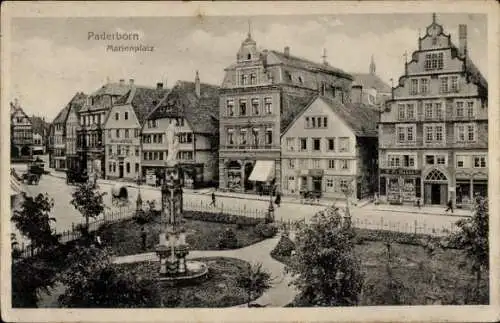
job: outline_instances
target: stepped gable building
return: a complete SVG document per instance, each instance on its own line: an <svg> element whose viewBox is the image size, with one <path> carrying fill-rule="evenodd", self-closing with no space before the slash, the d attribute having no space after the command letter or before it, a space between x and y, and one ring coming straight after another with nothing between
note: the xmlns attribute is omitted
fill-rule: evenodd
<svg viewBox="0 0 500 323"><path fill-rule="evenodd" d="M418 50L413 53L411 61L405 63L405 74L400 77L398 86L393 89L393 97L387 104L379 125L380 194L390 202L397 203L414 202L417 198L426 204L445 204L450 200L459 207L468 205L475 194L487 195L488 163L488 131L487 82L471 60L468 54L467 41L467 25L459 25L459 40L458 47L453 44L434 14L431 24L427 27L425 35L418 40Z"/></svg>
<svg viewBox="0 0 500 323"><path fill-rule="evenodd" d="M32 149L33 147L33 130L31 121L20 105L16 98L14 102L10 102L11 134L11 159L32 159L33 153Z"/></svg>
<svg viewBox="0 0 500 323"><path fill-rule="evenodd" d="M323 63L317 63L291 55L290 47L285 47L283 52L272 50L257 50L257 45L249 32L247 37L242 43L236 55L236 62L225 69L225 76L221 86L220 103L219 188L223 190L264 193L271 189L281 190L281 152L280 137L282 132L302 109L318 94L324 95L340 102L349 102L352 77L343 71L328 65L325 54Z"/></svg>
<svg viewBox="0 0 500 323"><path fill-rule="evenodd" d="M85 170L91 175L103 179L106 175L104 147L103 128L103 124L111 108L115 102L129 91L134 84L134 80L130 79L128 84L122 79L117 83L107 83L88 97L86 102L79 113L80 124L77 130L77 152Z"/></svg>
<svg viewBox="0 0 500 323"><path fill-rule="evenodd" d="M361 199L372 195L376 186L377 174L377 125L379 113L365 104L360 102L343 103L324 96L318 96L301 111L285 130L281 140L282 194L299 196L302 192L312 192L317 196L339 199Z"/></svg>
<svg viewBox="0 0 500 323"><path fill-rule="evenodd" d="M391 87L376 74L376 67L374 58L372 54L368 73L351 73L354 79L352 92L351 96L356 96L355 101L357 102L361 101L364 105L378 106L382 105L386 101L391 98Z"/></svg>
<svg viewBox="0 0 500 323"><path fill-rule="evenodd" d="M163 83L157 83L156 88L134 86L123 96L117 100L111 109L104 123L103 127L105 134L105 164L107 169L106 178L123 178L131 180L142 179L141 172L141 129L145 121L148 114L152 111L169 91L163 87Z"/></svg>
<svg viewBox="0 0 500 323"><path fill-rule="evenodd" d="M65 122L64 131L65 136L64 139L65 145L66 165L66 169L71 169L77 171L86 168L81 164L85 161L79 159L79 156L77 152L77 129L79 129L79 113L85 104L87 100L87 95L82 92L78 92L73 97L68 105L68 110Z"/></svg>
<svg viewBox="0 0 500 323"><path fill-rule="evenodd" d="M147 182L154 185L159 184L159 179L165 168L167 159L171 158L176 164L181 166L185 177L184 182L187 187L199 187L217 181L218 171L217 167L219 138L218 134L219 124L219 86L202 83L197 71L194 82L178 81L158 105L148 116L142 130L143 150L142 157L143 173ZM167 131L172 124L175 130L178 143L176 156L170 156L169 145L167 137Z"/></svg>

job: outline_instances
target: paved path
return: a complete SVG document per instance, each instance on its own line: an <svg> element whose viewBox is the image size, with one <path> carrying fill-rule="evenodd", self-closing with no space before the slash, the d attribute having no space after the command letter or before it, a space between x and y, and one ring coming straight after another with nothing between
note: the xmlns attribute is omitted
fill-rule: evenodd
<svg viewBox="0 0 500 323"><path fill-rule="evenodd" d="M263 295L253 302L261 305L265 305L269 307L282 307L292 302L297 293L293 287L289 286L290 276L284 273L284 264L277 261L270 256L270 252L274 249L279 240L279 236L274 238L265 240L247 247L235 250L189 251L188 259L196 258L217 257L228 257L240 259L248 262L252 264L257 263L262 263L263 268L269 272L274 279L272 287L266 291ZM159 261L154 252L146 253L119 257L115 258L114 263L129 263L147 261ZM248 305L244 304L236 307L245 307Z"/></svg>

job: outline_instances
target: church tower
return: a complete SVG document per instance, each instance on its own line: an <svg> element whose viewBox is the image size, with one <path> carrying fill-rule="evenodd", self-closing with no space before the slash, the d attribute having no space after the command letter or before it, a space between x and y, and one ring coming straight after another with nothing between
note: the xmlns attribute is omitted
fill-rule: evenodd
<svg viewBox="0 0 500 323"><path fill-rule="evenodd" d="M376 66L374 61L374 57L372 53L371 58L371 60L369 68L369 72L371 75L375 75L376 73Z"/></svg>
<svg viewBox="0 0 500 323"><path fill-rule="evenodd" d="M239 63L259 60L259 53L257 49L256 42L252 39L251 32L251 26L249 21L249 24L247 38L243 41L237 54L237 62Z"/></svg>

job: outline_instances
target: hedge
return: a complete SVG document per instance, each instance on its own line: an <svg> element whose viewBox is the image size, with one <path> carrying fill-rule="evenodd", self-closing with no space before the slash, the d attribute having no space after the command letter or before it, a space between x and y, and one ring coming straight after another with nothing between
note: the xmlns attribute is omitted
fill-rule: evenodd
<svg viewBox="0 0 500 323"><path fill-rule="evenodd" d="M244 216L229 214L217 213L213 213L198 211L188 211L183 214L183 217L187 219L203 221L220 223L231 224L237 224L243 226L254 226L264 221L264 219L248 217Z"/></svg>

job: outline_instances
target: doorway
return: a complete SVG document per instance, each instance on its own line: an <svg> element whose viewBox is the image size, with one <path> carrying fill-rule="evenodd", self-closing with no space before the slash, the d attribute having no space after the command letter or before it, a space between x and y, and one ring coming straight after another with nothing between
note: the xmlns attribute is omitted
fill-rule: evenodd
<svg viewBox="0 0 500 323"><path fill-rule="evenodd" d="M123 164L119 164L119 178L123 178L124 176L124 166Z"/></svg>
<svg viewBox="0 0 500 323"><path fill-rule="evenodd" d="M431 184L431 204L440 204L441 198L441 193L440 184Z"/></svg>
<svg viewBox="0 0 500 323"><path fill-rule="evenodd" d="M313 187L313 191L317 193L321 193L322 191L322 177L313 177L312 180Z"/></svg>

